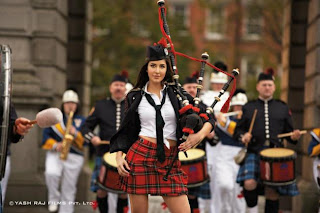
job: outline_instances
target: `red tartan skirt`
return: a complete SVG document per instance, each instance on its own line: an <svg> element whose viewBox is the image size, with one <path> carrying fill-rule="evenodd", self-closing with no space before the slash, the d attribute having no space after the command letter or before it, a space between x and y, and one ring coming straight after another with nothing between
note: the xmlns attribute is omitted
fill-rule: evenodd
<svg viewBox="0 0 320 213"><path fill-rule="evenodd" d="M127 153L126 158L130 168L130 175L127 177L120 177L120 188L124 191L130 194L146 194L166 196L178 196L183 194L187 194L188 191L186 186L188 181L188 177L182 170L180 161L176 160L166 182L162 179L166 174L168 169L177 153L177 147L174 146L169 149L165 146L165 161L161 164L156 157L156 150L157 144L151 142L140 138L133 144Z"/></svg>

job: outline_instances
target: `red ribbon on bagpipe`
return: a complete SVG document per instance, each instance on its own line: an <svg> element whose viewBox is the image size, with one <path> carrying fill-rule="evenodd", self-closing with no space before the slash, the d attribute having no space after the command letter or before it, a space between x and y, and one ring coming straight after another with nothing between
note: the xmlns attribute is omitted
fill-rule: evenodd
<svg viewBox="0 0 320 213"><path fill-rule="evenodd" d="M163 36L158 43L164 47L168 51L166 54L169 56L174 74L173 78L174 80L174 88L180 101L181 109L179 110L180 118L180 123L182 127L183 136L181 142L182 143L187 140L187 137L191 134L198 132L202 127L205 121L209 120L210 115L213 115L214 111L213 110L214 106L220 101L220 98L225 92L228 88L231 82L233 81L233 85L229 96L227 100L222 107L221 112L227 112L229 109L229 105L233 94L236 88L236 81L235 76L239 74L237 69L232 70L232 75L216 67L208 62L206 61L210 56L206 53L201 54L202 59L198 59L179 52L175 51L173 43L171 39L168 25L166 19L166 8L164 7L165 3L164 0L160 0L156 3L158 3L159 9L158 8L160 30L161 30ZM213 104L206 109L206 113L200 113L200 109L198 108L200 92L202 88L202 82L204 74L205 65L207 65L218 71L223 73L231 77L228 81L223 87L218 96L219 97L215 97ZM182 88L178 81L179 78L178 73L176 55L178 55L201 63L200 75L198 79L197 95L194 99L195 105L191 105L186 97L187 93ZM171 164L166 174L163 178L166 181L176 159L178 159L178 152ZM186 151L185 154L187 156Z"/></svg>
<svg viewBox="0 0 320 213"><path fill-rule="evenodd" d="M158 1L159 9L158 8L159 21L160 29L164 37L157 43L159 44L166 48L168 47L168 42L169 44L170 49L169 51L174 57L175 64L177 64L176 55L178 55L189 59L194 61L201 62L202 62L214 69L225 74L232 78L233 82L229 97L228 98L221 109L221 112L225 113L228 112L231 99L236 89L236 80L235 75L229 74L230 73L224 71L213 65L205 60L195 58L179 52L175 51L173 43L169 35L168 34L169 30L166 22L165 25L163 19L165 19L166 13L166 9L163 4L165 4L163 0L159 0L161 1ZM173 70L177 72L174 73L177 74L178 73L178 69L176 68ZM165 27L166 25L167 29L166 33Z"/></svg>

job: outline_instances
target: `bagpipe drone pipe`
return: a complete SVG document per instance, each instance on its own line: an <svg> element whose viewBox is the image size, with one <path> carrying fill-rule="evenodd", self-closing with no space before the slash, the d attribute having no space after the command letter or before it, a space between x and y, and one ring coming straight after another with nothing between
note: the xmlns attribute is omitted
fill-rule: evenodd
<svg viewBox="0 0 320 213"><path fill-rule="evenodd" d="M221 112L227 112L229 108L230 101L234 92L236 88L236 81L235 77L239 74L239 70L234 68L231 74L230 74L222 70L207 62L209 56L206 52L201 55L201 59L197 59L176 51L172 42L168 24L166 19L166 15L165 0L159 0L157 3L159 7L158 11L160 28L163 36L158 43L163 46L165 50L165 54L169 57L174 74L173 77L174 82L170 84L173 88L176 93L180 103L180 111L179 109L180 118L179 122L180 122L182 129L183 135L179 143L180 144L186 141L189 135L198 132L203 126L204 122L208 120L210 116L214 116L214 112L213 110L215 106L220 100L221 96L225 93L233 80L233 85L229 96L227 100L222 107ZM202 85L204 74L205 69L205 65L207 65L214 69L227 75L230 77L227 83L225 84L217 97L214 97L214 101L212 105L207 107L206 113L200 113L199 105L200 101L200 93L203 87ZM201 63L201 67L198 82L196 97L193 98L194 105L190 104L188 98L188 94L181 86L179 82L179 78L176 57L178 55ZM167 180L174 163L178 158L178 152L163 179ZM186 157L187 157L186 151L185 153Z"/></svg>

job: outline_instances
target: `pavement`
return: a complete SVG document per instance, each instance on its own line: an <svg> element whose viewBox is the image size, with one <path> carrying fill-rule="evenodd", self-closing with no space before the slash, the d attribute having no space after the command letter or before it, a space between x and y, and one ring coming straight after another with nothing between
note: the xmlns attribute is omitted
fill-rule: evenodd
<svg viewBox="0 0 320 213"><path fill-rule="evenodd" d="M9 206L7 202L4 209L4 213L49 213L46 204L37 203L39 204L37 205L26 205L28 206L17 205ZM163 200L162 197L158 196L150 196L149 199L149 213L169 213L169 209L162 209L161 202L162 204ZM79 202L79 205L77 205L76 204L74 213L99 213L98 209L94 210L93 210L92 206L88 205L90 203L83 203ZM263 196L259 196L259 211L260 213L264 212L264 206L265 200Z"/></svg>

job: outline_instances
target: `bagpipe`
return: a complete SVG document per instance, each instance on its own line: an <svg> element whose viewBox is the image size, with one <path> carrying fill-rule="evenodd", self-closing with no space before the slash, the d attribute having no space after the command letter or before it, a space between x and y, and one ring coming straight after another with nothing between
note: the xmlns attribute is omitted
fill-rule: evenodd
<svg viewBox="0 0 320 213"><path fill-rule="evenodd" d="M166 15L165 0L159 0L157 3L159 7L158 12L160 29L163 36L158 43L163 46L165 50L165 54L169 57L174 75L173 76L174 83L167 85L172 86L175 92L180 103L180 108L179 112L180 116L180 124L182 128L183 135L181 140L178 142L182 143L186 141L189 135L198 132L202 127L205 121L209 120L209 117L214 115L214 110L215 105L219 102L221 97L229 87L233 80L233 85L228 98L221 110L221 112L227 112L229 108L230 101L234 92L236 88L236 81L235 77L239 74L239 69L233 69L231 74L228 73L216 67L208 62L209 56L206 52L201 55L201 59L197 59L176 51L172 42L168 24L166 19ZM206 64L212 68L229 76L230 77L227 83L225 84L217 97L214 97L214 101L211 106L206 107L206 113L200 113L199 102L200 104L200 95L203 85L202 85ZM179 78L176 57L178 55L201 63L200 73L198 79L198 83L196 97L193 98L194 105L190 104L188 98L188 93L184 90L179 82ZM166 174L163 179L167 180L174 163L178 158L178 152L175 157ZM186 151L185 153L186 157L187 157Z"/></svg>

